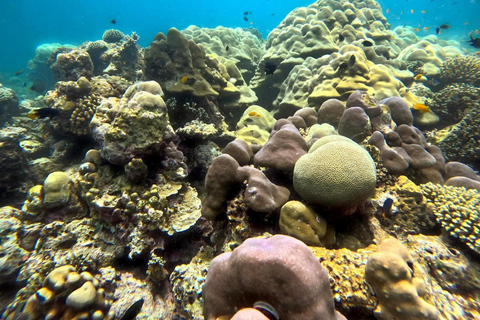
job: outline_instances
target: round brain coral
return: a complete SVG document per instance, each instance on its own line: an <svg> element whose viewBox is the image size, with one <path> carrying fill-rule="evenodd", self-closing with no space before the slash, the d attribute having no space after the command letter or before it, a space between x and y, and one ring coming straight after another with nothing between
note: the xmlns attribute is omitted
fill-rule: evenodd
<svg viewBox="0 0 480 320"><path fill-rule="evenodd" d="M376 170L374 162L369 153L356 143L344 136L327 136L316 141L310 149L309 153L301 157L295 164L293 179L294 189L306 201L316 205L338 207L350 207L358 204L369 197L375 191L376 177Z"/></svg>
<svg viewBox="0 0 480 320"><path fill-rule="evenodd" d="M102 39L104 41L107 43L115 43L120 41L124 39L125 35L120 31L116 29L109 29L104 32Z"/></svg>

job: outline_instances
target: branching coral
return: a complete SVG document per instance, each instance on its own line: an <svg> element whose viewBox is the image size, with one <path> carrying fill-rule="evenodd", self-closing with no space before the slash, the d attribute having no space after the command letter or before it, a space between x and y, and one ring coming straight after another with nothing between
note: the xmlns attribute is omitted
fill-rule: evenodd
<svg viewBox="0 0 480 320"><path fill-rule="evenodd" d="M441 124L446 125L459 122L467 114L470 109L472 109L477 102L480 95L480 89L470 84L463 83L459 84L455 83L447 86L434 95L432 99L427 99L426 104L433 112L439 116L441 120Z"/></svg>
<svg viewBox="0 0 480 320"><path fill-rule="evenodd" d="M441 73L439 79L443 83L465 83L472 84L477 86L480 85L480 58L473 56L456 56L456 57L447 59L440 68Z"/></svg>
<svg viewBox="0 0 480 320"><path fill-rule="evenodd" d="M443 229L451 236L460 240L473 250L480 253L480 229L478 226L480 222L480 195L478 191L474 189L467 190L463 188L448 186L440 186L429 183L421 186L421 187L428 200L434 207L434 212L438 222L441 224Z"/></svg>

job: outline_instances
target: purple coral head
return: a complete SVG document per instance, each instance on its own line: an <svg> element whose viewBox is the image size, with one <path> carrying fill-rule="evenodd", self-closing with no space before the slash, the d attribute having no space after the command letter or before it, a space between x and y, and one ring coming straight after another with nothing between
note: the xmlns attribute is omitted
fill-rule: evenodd
<svg viewBox="0 0 480 320"><path fill-rule="evenodd" d="M219 255L211 263L203 289L204 305L204 315L206 320L214 320L218 317L226 315L233 315L238 309L251 308L259 301L266 302L274 308L280 319L285 320L305 320L318 319L333 320L345 318L335 311L332 294L330 290L328 274L308 247L302 242L289 236L281 235L276 235L269 238L253 238L246 241L232 252Z"/></svg>

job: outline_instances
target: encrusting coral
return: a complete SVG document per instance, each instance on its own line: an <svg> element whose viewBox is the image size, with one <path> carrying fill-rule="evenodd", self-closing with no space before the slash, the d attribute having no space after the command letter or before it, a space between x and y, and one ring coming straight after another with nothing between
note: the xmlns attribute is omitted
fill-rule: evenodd
<svg viewBox="0 0 480 320"><path fill-rule="evenodd" d="M425 285L422 280L413 276L413 261L406 247L397 239L390 238L382 241L377 252L370 255L365 268L365 280L373 289L377 296L379 302L374 312L375 317L380 320L409 319L417 319L434 320L438 318L438 312L434 307L423 300L422 297L426 294Z"/></svg>

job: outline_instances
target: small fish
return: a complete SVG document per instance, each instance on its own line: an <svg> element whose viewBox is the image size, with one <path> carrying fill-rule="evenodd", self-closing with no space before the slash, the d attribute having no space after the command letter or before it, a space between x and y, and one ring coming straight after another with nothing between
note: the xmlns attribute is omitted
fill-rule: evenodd
<svg viewBox="0 0 480 320"><path fill-rule="evenodd" d="M269 61L265 63L265 74L268 75L273 75L273 74L277 68L277 65L274 63Z"/></svg>
<svg viewBox="0 0 480 320"><path fill-rule="evenodd" d="M21 69L17 71L13 74L16 76L18 76L22 74L27 70L25 69Z"/></svg>
<svg viewBox="0 0 480 320"><path fill-rule="evenodd" d="M401 11L400 14L403 15L404 13L405 12Z"/></svg>
<svg viewBox="0 0 480 320"><path fill-rule="evenodd" d="M383 212L385 215L389 215L390 214L393 203L393 199L391 198L387 198L384 202L382 208L383 208Z"/></svg>
<svg viewBox="0 0 480 320"><path fill-rule="evenodd" d="M110 22L112 24L116 24L117 23L115 19L111 19Z"/></svg>
<svg viewBox="0 0 480 320"><path fill-rule="evenodd" d="M390 13L390 9L386 9L386 12L387 14Z"/></svg>
<svg viewBox="0 0 480 320"><path fill-rule="evenodd" d="M24 82L23 86L26 87L27 87L27 84Z"/></svg>
<svg viewBox="0 0 480 320"><path fill-rule="evenodd" d="M446 24L443 24L438 27L441 29L446 30L451 28L451 24L450 26L447 22Z"/></svg>
<svg viewBox="0 0 480 320"><path fill-rule="evenodd" d="M253 22L249 22L249 25L253 25Z"/></svg>
<svg viewBox="0 0 480 320"><path fill-rule="evenodd" d="M39 108L41 109L36 109L27 114L28 117L33 120L33 119L37 118L41 119L49 117L50 119L56 116L60 113L58 109L48 108Z"/></svg>
<svg viewBox="0 0 480 320"><path fill-rule="evenodd" d="M257 116L255 117L260 117L262 116L258 113L254 111L253 111L248 114L250 117Z"/></svg>
<svg viewBox="0 0 480 320"><path fill-rule="evenodd" d="M342 71L347 69L348 67L348 63L346 62L342 62L338 67L336 71L338 71L342 72Z"/></svg>
<svg viewBox="0 0 480 320"><path fill-rule="evenodd" d="M36 79L32 85L31 85L29 89L30 91L34 91L38 93L43 93L45 90L45 85L43 81L38 79L37 80Z"/></svg>
<svg viewBox="0 0 480 320"><path fill-rule="evenodd" d="M427 12L427 10L422 10L421 12L422 14L426 14Z"/></svg>
<svg viewBox="0 0 480 320"><path fill-rule="evenodd" d="M186 76L185 76L181 78L181 82L184 84L188 81L188 77Z"/></svg>
<svg viewBox="0 0 480 320"><path fill-rule="evenodd" d="M418 74L416 75L412 78L416 81L420 80L423 76L423 74Z"/></svg>
<svg viewBox="0 0 480 320"><path fill-rule="evenodd" d="M436 33L437 35L441 34L441 30L438 26L436 29Z"/></svg>
<svg viewBox="0 0 480 320"><path fill-rule="evenodd" d="M363 46L365 47L369 47L373 46L373 43L372 42L368 40L364 40L362 43Z"/></svg>
<svg viewBox="0 0 480 320"><path fill-rule="evenodd" d="M428 31L429 29L429 27L424 27L423 29L424 31Z"/></svg>
<svg viewBox="0 0 480 320"><path fill-rule="evenodd" d="M144 302L144 299L139 299L139 300L132 304L124 313L120 319L121 320L134 320L140 311L143 306Z"/></svg>
<svg viewBox="0 0 480 320"><path fill-rule="evenodd" d="M345 40L345 37L341 34L339 34L338 39L339 42L341 42Z"/></svg>
<svg viewBox="0 0 480 320"><path fill-rule="evenodd" d="M473 47L478 49L479 47L480 49L480 37L478 38L473 38L471 34L470 33L470 38L471 40L466 41L469 42L472 47L473 45Z"/></svg>
<svg viewBox="0 0 480 320"><path fill-rule="evenodd" d="M464 23L464 25L469 25L471 23L467 21L467 22Z"/></svg>
<svg viewBox="0 0 480 320"><path fill-rule="evenodd" d="M243 19L244 21L248 21L248 17L244 16Z"/></svg>
<svg viewBox="0 0 480 320"><path fill-rule="evenodd" d="M356 59L355 55L352 54L349 60L349 67L352 67L355 63Z"/></svg>
<svg viewBox="0 0 480 320"><path fill-rule="evenodd" d="M412 15L414 13L414 9L411 9L410 12Z"/></svg>
<svg viewBox="0 0 480 320"><path fill-rule="evenodd" d="M251 14L253 12L249 11L245 11L244 14L245 15Z"/></svg>
<svg viewBox="0 0 480 320"><path fill-rule="evenodd" d="M229 50L229 48L228 44L225 48L225 49L228 53Z"/></svg>
<svg viewBox="0 0 480 320"><path fill-rule="evenodd" d="M429 107L422 103L418 103L413 106L413 109L417 110L421 113L427 113L432 111L429 108Z"/></svg>
<svg viewBox="0 0 480 320"><path fill-rule="evenodd" d="M416 32L420 31L420 29L418 28L414 28L413 31Z"/></svg>

